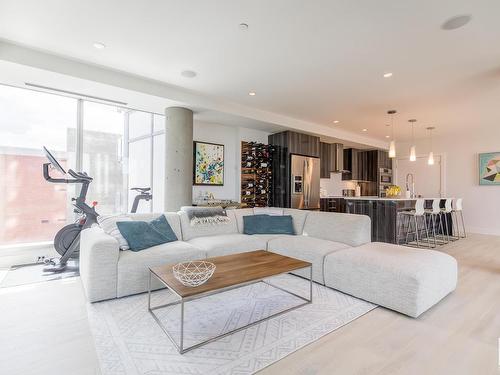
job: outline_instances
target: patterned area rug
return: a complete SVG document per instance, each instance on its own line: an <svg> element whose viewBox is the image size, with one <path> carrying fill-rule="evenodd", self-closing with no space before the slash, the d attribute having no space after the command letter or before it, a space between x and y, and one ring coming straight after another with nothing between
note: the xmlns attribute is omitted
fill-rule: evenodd
<svg viewBox="0 0 500 375"><path fill-rule="evenodd" d="M313 303L261 323L180 355L147 310L147 294L139 295L88 305L89 318L103 375L125 375L232 374L252 374L371 311L377 306L319 285L313 284ZM259 283L185 303L185 343L189 345L228 331L300 303L300 299L263 283ZM282 275L268 280L273 284L304 296L308 295L309 281L290 275ZM180 309L178 305L155 311L171 333L179 337L179 325ZM175 300L174 296L166 289L152 293L152 306Z"/></svg>

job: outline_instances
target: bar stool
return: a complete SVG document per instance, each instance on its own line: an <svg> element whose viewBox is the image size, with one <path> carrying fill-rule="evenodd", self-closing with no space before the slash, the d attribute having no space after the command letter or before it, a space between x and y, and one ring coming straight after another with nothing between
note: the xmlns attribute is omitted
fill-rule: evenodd
<svg viewBox="0 0 500 375"><path fill-rule="evenodd" d="M458 198L454 200L454 202L451 213L452 213L452 221L456 223L457 233L459 238L466 238L466 233L465 224L463 216L463 208L462 204L463 200L462 198ZM463 232L463 236L461 236L459 228L458 218L458 214L460 214L461 221ZM454 220L453 218L454 215Z"/></svg>
<svg viewBox="0 0 500 375"><path fill-rule="evenodd" d="M400 214L409 221L407 221L405 240L405 245L412 246L408 240L410 234L415 234L416 244L417 247L424 247L423 245L421 246L420 242L423 242L421 233L424 229L426 235L427 243L427 247L431 249L431 246L425 213L425 200L419 197L415 202L415 206L414 210L406 211L401 211ZM423 225L423 229L419 227L419 220ZM411 224L413 221L414 231L411 231ZM404 229L404 223L403 226Z"/></svg>
<svg viewBox="0 0 500 375"><path fill-rule="evenodd" d="M447 198L445 201L445 207L441 209L442 215L444 216L446 229L446 233L448 241L455 241L459 239L457 237L453 237L453 232L450 237L450 229L448 223L448 214L450 214L450 220L451 218L451 214L453 209L452 206L452 198Z"/></svg>
<svg viewBox="0 0 500 375"><path fill-rule="evenodd" d="M440 206L441 198L436 198L432 200L432 209L426 209L425 211L429 219L429 223L432 227L432 230L434 246L435 248L439 244L442 245L449 242L445 238L444 233L444 229L442 221L442 211ZM440 232L441 234L441 238L438 243L438 238ZM437 233L436 230L436 225L437 227Z"/></svg>

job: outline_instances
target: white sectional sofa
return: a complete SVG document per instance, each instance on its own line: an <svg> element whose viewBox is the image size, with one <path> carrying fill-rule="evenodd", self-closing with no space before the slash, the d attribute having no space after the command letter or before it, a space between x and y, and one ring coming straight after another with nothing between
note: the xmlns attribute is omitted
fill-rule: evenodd
<svg viewBox="0 0 500 375"><path fill-rule="evenodd" d="M292 215L295 235L243 235L243 216L263 213L262 209L247 209L227 210L229 222L225 224L192 226L186 212L164 213L166 218L179 240L136 252L120 250L117 240L96 226L83 231L81 236L80 257L80 275L89 301L93 302L145 292L149 275L147 267L263 249L308 261L313 264L313 281L393 309L411 316L418 316L422 311L414 305L430 307L454 289L456 284L456 261L450 256L433 251L428 251L418 259L406 256L410 249L394 245L371 243L371 224L369 216L272 208L273 213ZM383 299L371 298L369 293L358 292L368 288L366 282L376 285L373 280L379 278L380 295L394 295L391 289L406 287L397 283L401 277L397 266L401 262L401 273L408 273L408 280L414 280L411 270L413 264L421 269L426 269L425 262L429 264L427 275L411 284L410 291L406 298L418 300L425 299L425 303L390 303ZM361 263L351 256L352 251L364 246L371 246L373 255L387 247L395 249L388 274L381 277L375 273L371 279L366 274L377 268L376 256L369 262ZM447 280L439 293L427 294L419 288L420 283L432 282L434 273L444 273ZM130 219L148 221L156 218L161 214L129 214ZM442 268L431 266L436 256L440 257ZM160 283L154 283L153 288L161 288ZM333 258L336 253L342 254L337 258ZM359 283L359 288L350 286ZM385 262L383 255L379 260Z"/></svg>

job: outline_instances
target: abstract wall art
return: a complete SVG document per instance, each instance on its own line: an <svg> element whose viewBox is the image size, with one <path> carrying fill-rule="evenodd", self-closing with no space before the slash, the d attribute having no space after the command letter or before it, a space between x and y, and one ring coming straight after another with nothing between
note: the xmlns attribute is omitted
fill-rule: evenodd
<svg viewBox="0 0 500 375"><path fill-rule="evenodd" d="M204 142L200 142L194 141L194 164L193 181L194 185L203 185L222 186L224 183L224 145Z"/></svg>
<svg viewBox="0 0 500 375"><path fill-rule="evenodd" d="M500 185L500 152L494 152L492 153L483 153L479 154L479 185Z"/></svg>

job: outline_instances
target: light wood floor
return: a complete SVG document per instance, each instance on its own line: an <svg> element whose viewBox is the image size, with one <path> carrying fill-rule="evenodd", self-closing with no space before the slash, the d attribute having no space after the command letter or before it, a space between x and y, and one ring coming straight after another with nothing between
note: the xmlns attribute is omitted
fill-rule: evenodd
<svg viewBox="0 0 500 375"><path fill-rule="evenodd" d="M459 265L459 282L457 290L436 306L415 320L383 308L379 308L261 371L261 375L280 374L294 375L338 374L500 374L498 359L498 339L500 335L500 237L476 235L471 235L466 239L445 246L442 250L457 258ZM0 374L16 375L21 374L70 374L87 375L100 373L87 318L83 291L79 278L70 279L10 288L0 288Z"/></svg>
<svg viewBox="0 0 500 375"><path fill-rule="evenodd" d="M454 292L417 319L413 319L382 308L378 308L344 327L328 335L260 372L261 375L282 374L299 374L303 375L324 374L468 374L500 374L498 341L500 337L500 236L469 235L469 237L443 247L443 251L455 257L459 265L458 287Z"/></svg>

